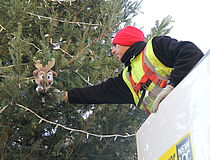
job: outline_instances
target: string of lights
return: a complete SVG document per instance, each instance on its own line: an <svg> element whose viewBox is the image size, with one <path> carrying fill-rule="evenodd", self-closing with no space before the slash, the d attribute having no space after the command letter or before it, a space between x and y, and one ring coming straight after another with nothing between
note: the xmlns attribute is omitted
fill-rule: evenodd
<svg viewBox="0 0 210 160"><path fill-rule="evenodd" d="M72 22L61 20L54 18L44 16L35 14L30 12L26 12L32 16L35 16L39 18L37 19L42 19L40 18L49 20L53 21L62 22L63 23L76 24L80 26L81 25L97 26L102 25L100 24L94 24L82 22Z"/></svg>
<svg viewBox="0 0 210 160"><path fill-rule="evenodd" d="M112 134L102 135L88 132L83 130L71 128L55 122L50 121L42 117L36 113L32 110L27 107L24 106L20 104L15 104L19 107L25 109L25 111L28 111L34 115L38 118L40 119L39 122L40 123L45 122L50 124L55 125L55 129L58 129L56 128L61 127L65 129L70 131L70 133L77 132L81 133L86 134L87 139L90 137L88 136L92 136L100 138L101 141L104 138L114 138L114 140L115 142L118 137L122 138L126 138L133 137L136 135L134 134L130 134L126 133L125 135L117 134ZM9 106L7 105L1 109L0 112L1 113Z"/></svg>
<svg viewBox="0 0 210 160"><path fill-rule="evenodd" d="M3 107L0 111L0 113L1 113L9 106L7 105Z"/></svg>

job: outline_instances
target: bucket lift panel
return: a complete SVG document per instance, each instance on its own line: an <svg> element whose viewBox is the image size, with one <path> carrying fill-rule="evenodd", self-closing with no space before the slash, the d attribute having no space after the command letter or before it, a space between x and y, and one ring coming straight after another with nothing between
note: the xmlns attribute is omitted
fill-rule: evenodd
<svg viewBox="0 0 210 160"><path fill-rule="evenodd" d="M198 64L170 94L164 99L160 105L159 110L155 113L151 114L141 127L139 129L136 134L137 144L138 160L210 160L210 90L210 50L205 56Z"/></svg>

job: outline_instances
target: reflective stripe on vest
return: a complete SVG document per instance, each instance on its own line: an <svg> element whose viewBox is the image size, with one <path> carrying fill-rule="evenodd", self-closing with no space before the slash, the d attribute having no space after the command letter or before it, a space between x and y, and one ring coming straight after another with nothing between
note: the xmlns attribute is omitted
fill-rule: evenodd
<svg viewBox="0 0 210 160"><path fill-rule="evenodd" d="M144 51L136 57L132 59L131 60L131 65L130 63L131 68L132 68L130 72L132 74L129 74L129 70L127 66L123 72L123 79L131 91L136 105L139 103L139 97L141 97L142 93L138 91L141 89L142 84L138 83L141 81L141 83L145 83L148 79L149 76L152 81L153 81L149 86L147 89L149 92L149 99L148 97L146 101L144 99L143 103L147 106L150 105L151 107L151 104L158 94L166 84L168 77L173 68L171 68L167 67L160 62L155 56L152 46L152 42L150 39L147 44ZM135 89L134 84L135 84L137 89ZM151 111L151 108L148 108L149 111ZM146 65L142 64L145 63Z"/></svg>
<svg viewBox="0 0 210 160"><path fill-rule="evenodd" d="M145 62L145 54L144 49L142 53L141 52L142 58L142 66L144 73L143 77L142 77L138 83L135 83L132 77L132 74L130 74L130 81L135 92L137 96L139 96L138 93L142 87L142 85L146 83L149 79L150 80L156 84L158 86L162 88L166 86L167 83L166 80L159 78L160 76L147 66Z"/></svg>

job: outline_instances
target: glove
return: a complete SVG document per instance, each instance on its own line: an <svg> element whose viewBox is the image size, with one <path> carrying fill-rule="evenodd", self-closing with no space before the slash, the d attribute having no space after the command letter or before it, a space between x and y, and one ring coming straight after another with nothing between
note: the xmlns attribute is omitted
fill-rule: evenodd
<svg viewBox="0 0 210 160"><path fill-rule="evenodd" d="M53 101L57 104L60 104L62 102L67 102L68 100L68 91L61 91L55 88L54 89L50 89L46 92L48 92L48 95L52 101Z"/></svg>
<svg viewBox="0 0 210 160"><path fill-rule="evenodd" d="M174 88L172 85L167 85L157 96L153 103L151 110L153 113L157 111L161 102Z"/></svg>

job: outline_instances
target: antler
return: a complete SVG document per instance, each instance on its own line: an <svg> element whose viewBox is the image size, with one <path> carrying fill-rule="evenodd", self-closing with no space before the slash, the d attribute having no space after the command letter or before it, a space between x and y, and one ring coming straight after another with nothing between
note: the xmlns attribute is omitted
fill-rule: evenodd
<svg viewBox="0 0 210 160"><path fill-rule="evenodd" d="M35 60L34 62L36 63L34 64L37 69L41 69L43 66L40 62L40 60Z"/></svg>
<svg viewBox="0 0 210 160"><path fill-rule="evenodd" d="M48 63L45 67L48 71L49 69L50 71L51 67L52 69L55 64L55 59L53 57L49 62L48 60Z"/></svg>

